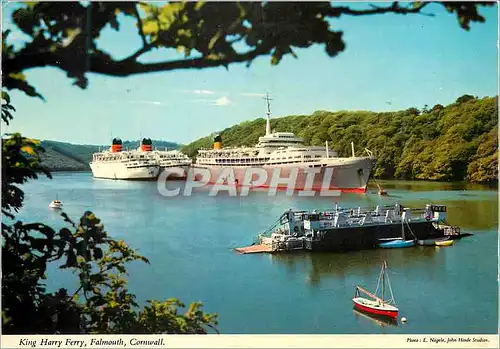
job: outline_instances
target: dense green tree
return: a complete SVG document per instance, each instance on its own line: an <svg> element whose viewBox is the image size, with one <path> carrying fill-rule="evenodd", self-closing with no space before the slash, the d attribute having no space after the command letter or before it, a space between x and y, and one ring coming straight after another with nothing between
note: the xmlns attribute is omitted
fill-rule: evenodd
<svg viewBox="0 0 500 349"><path fill-rule="evenodd" d="M498 178L498 127L494 127L489 133L482 135L476 152L471 159L472 160L468 165L467 173L468 175L468 180L472 182L487 183L491 182L491 178Z"/></svg>
<svg viewBox="0 0 500 349"><path fill-rule="evenodd" d="M420 115L420 110L419 110L416 108L413 107L408 109L407 110L406 112L410 115Z"/></svg>
<svg viewBox="0 0 500 349"><path fill-rule="evenodd" d="M444 106L440 104L436 104L432 109L433 113L434 112L444 109Z"/></svg>
<svg viewBox="0 0 500 349"><path fill-rule="evenodd" d="M211 328L216 332L217 316L203 312L201 303L197 302L190 304L184 313L180 312L185 305L174 298L163 301L149 301L149 305L141 308L136 302L136 298L126 287L126 264L135 261L149 261L124 243L110 238L99 219L91 212L85 212L78 223L74 223L65 213L60 214L67 226L58 231L42 223L16 221L17 212L23 207L24 193L20 186L29 180L36 180L40 174L50 175L39 160L43 150L39 142L14 133L2 139L2 330L4 334L103 333L207 333ZM77 289L71 290L63 288L49 293L44 283L48 264L58 264L60 268L72 271L77 278ZM4 92L2 110L12 111L9 96ZM6 123L12 119L11 115L3 119Z"/></svg>
<svg viewBox="0 0 500 349"><path fill-rule="evenodd" d="M471 100L474 100L475 98L474 96L466 94L467 95L460 96L462 97L457 98L456 103L464 103Z"/></svg>
<svg viewBox="0 0 500 349"><path fill-rule="evenodd" d="M380 113L351 111L330 112L326 111L318 111L310 115L292 116L271 120L279 131L293 131L311 145L323 145L325 141L329 141L330 146L342 156L351 156L351 141L355 142L357 155L361 155L365 147L374 152L378 159L373 173L376 178L393 178L439 180L443 181L460 180L468 180L472 182L497 182L497 156L496 152L497 138L493 137L498 123L498 98L475 99L468 102L438 107L426 113L416 113L415 107L404 111ZM262 118L225 129L221 133L223 143L228 146L249 145L255 144L260 136L264 134L265 124ZM183 151L194 157L199 146L210 147L211 143L206 137L184 146Z"/></svg>

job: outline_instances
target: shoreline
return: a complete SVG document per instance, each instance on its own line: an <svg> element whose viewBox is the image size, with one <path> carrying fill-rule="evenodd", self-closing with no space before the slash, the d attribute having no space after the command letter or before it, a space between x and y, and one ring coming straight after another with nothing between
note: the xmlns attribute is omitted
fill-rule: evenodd
<svg viewBox="0 0 500 349"><path fill-rule="evenodd" d="M482 183L478 182L456 181L437 181L425 179L401 179L397 178L387 179L378 179L377 177L376 181L380 183L396 181L399 183L407 182L411 182L413 184L419 183L420 184L438 184L461 185L477 185L487 187L491 189L498 189L498 181L494 182L490 182ZM78 169L46 169L51 173L84 173L92 173L90 167L88 170ZM368 187L370 184L374 185L374 181L372 177L368 183Z"/></svg>

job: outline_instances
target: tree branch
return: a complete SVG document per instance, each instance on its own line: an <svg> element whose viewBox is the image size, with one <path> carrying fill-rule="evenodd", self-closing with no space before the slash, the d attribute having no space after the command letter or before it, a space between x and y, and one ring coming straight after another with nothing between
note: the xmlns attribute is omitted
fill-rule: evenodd
<svg viewBox="0 0 500 349"><path fill-rule="evenodd" d="M137 74L195 68L199 69L223 66L227 68L229 64L246 62L248 67L256 57L271 54L273 49L277 48L276 40L281 38L266 34L261 45L242 53L235 51L232 45L244 39L248 33L238 31L232 32L241 23L239 19L229 23L229 30L224 31L220 37L205 38L208 42L208 50L204 50L203 57L193 58L185 58L154 63L141 63L137 61L140 56L157 47L164 47L174 49L176 45L169 40L163 41L148 42L148 37L144 34L143 23L138 7L134 4L131 15L137 19L138 32L141 37L143 46L125 59L117 60L105 52L96 48L89 54L88 61L83 62L75 57L82 49L75 40L71 45L53 50L49 43L42 41L13 54L5 55L3 63L4 68L2 81L7 88L11 89L20 88L8 79L11 73L21 72L27 69L50 66L59 68L67 73L69 77L83 81L86 72L95 73L111 76L123 77ZM315 4L317 16L334 18L343 15L359 16L390 13L399 14L423 14L421 10L431 2L419 2L401 6L398 2L394 2L390 5L382 6L372 5L363 9L354 9L348 6L333 6L328 3ZM332 56L343 50L344 46L340 37L335 37L336 33L329 31L334 37L321 38L317 42L314 38L303 43L299 34L287 44L290 48L294 46L301 47L308 47L313 43L322 43L326 45L327 53ZM477 12L471 14L465 10L476 9L475 4L465 8L447 3L447 11L456 11L462 27L468 29L469 21L485 21ZM270 23L281 26L280 35L289 31L294 31L293 23L288 23L291 28L282 29L287 23L282 24L279 16L273 21L256 21L257 27L251 31L266 31L266 26ZM224 38L225 51L231 51L224 56L210 55L208 53L220 51L216 46L220 38ZM78 85L84 88L86 84L82 83ZM197 47L188 47L189 50ZM256 34L258 39L261 34ZM480 3L485 5L490 3ZM424 14L431 16L434 14ZM21 89L26 92L26 88Z"/></svg>
<svg viewBox="0 0 500 349"><path fill-rule="evenodd" d="M221 59L210 59L206 57L187 59L174 60L156 63L140 63L136 61L125 60L119 61L105 61L98 59L91 59L91 67L90 72L98 73L115 76L126 76L136 74L147 73L180 69L188 69L193 68L197 69L223 66L227 67L231 63L238 63L251 61L261 55L270 53L270 48L259 47L254 50L241 54L234 55Z"/></svg>
<svg viewBox="0 0 500 349"><path fill-rule="evenodd" d="M386 7L382 7L371 5L371 9L355 10L345 6L332 7L326 11L325 11L324 15L334 17L339 17L344 14L347 15L358 16L378 14L392 13L401 14L413 14L417 13L422 14L421 11L424 7L432 2L423 2L414 7L401 7L398 2L394 2L391 6ZM435 16L432 14L424 14L430 16Z"/></svg>
<svg viewBox="0 0 500 349"><path fill-rule="evenodd" d="M94 53L89 57L90 63L88 72L102 74L110 76L123 77L136 74L148 73L173 70L178 69L187 69L194 68L198 69L223 66L227 67L231 63L238 63L251 61L261 55L270 54L271 48L266 46L260 46L253 50L240 54L232 55L222 59L210 59L206 57L176 60L154 63L141 63L134 60L134 56L138 56L147 51L146 48L142 48L133 55L125 59L118 61L112 59L102 53ZM51 66L58 67L66 71L64 61L60 58L64 56L63 52L58 53L44 52L33 55L19 55L13 58L8 58L3 61L4 71L7 75L12 72L39 67Z"/></svg>
<svg viewBox="0 0 500 349"><path fill-rule="evenodd" d="M143 25L142 20L139 13L137 8L137 4L134 4L133 6L134 14L137 20L137 24L139 33L141 37L143 43L143 47L149 46L148 45L145 35L143 31Z"/></svg>
<svg viewBox="0 0 500 349"><path fill-rule="evenodd" d="M133 54L126 58L121 61L134 61L138 58L145 53L149 52L154 46L146 43L145 45Z"/></svg>

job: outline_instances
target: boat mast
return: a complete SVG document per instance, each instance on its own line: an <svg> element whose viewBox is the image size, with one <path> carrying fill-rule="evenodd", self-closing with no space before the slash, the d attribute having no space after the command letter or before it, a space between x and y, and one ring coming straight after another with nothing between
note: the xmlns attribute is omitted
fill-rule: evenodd
<svg viewBox="0 0 500 349"><path fill-rule="evenodd" d="M384 260L382 268L382 274L383 272L382 277L382 301L386 300L385 299L384 296L385 280L385 270L386 264Z"/></svg>
<svg viewBox="0 0 500 349"><path fill-rule="evenodd" d="M266 122L266 136L271 134L270 117L271 113L270 108L270 101L272 100L269 96L267 92L266 91L266 96L262 98L267 102Z"/></svg>
<svg viewBox="0 0 500 349"><path fill-rule="evenodd" d="M395 306L396 306L396 304L392 290L392 289L389 277L387 277L387 281L391 297L390 301L388 302L391 303Z"/></svg>
<svg viewBox="0 0 500 349"><path fill-rule="evenodd" d="M404 219L402 215L401 225L402 223L402 240L405 241L405 237L404 224Z"/></svg>

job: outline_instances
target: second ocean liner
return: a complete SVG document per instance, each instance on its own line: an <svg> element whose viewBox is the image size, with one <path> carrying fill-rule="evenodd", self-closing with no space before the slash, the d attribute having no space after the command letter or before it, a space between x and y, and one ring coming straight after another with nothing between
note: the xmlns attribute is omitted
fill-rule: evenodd
<svg viewBox="0 0 500 349"><path fill-rule="evenodd" d="M305 146L304 141L290 132L271 132L269 99L266 95L267 105L266 132L264 136L260 137L257 145L253 147L232 147L222 148L222 140L220 136L215 136L213 149L199 149L194 167L208 169L211 175L210 184L214 183L228 167L234 171L235 186L243 186L247 185L252 188L291 188L286 184L282 184L283 180L275 181L276 170L279 170L279 178L290 178L297 174L293 190L339 190L343 192L366 192L369 178L376 160L367 149L368 156L360 157L354 155L354 145L352 145L352 157L338 157L336 153L329 148L327 143L325 147ZM267 178L263 183L245 178L248 168L263 168L267 174Z"/></svg>

